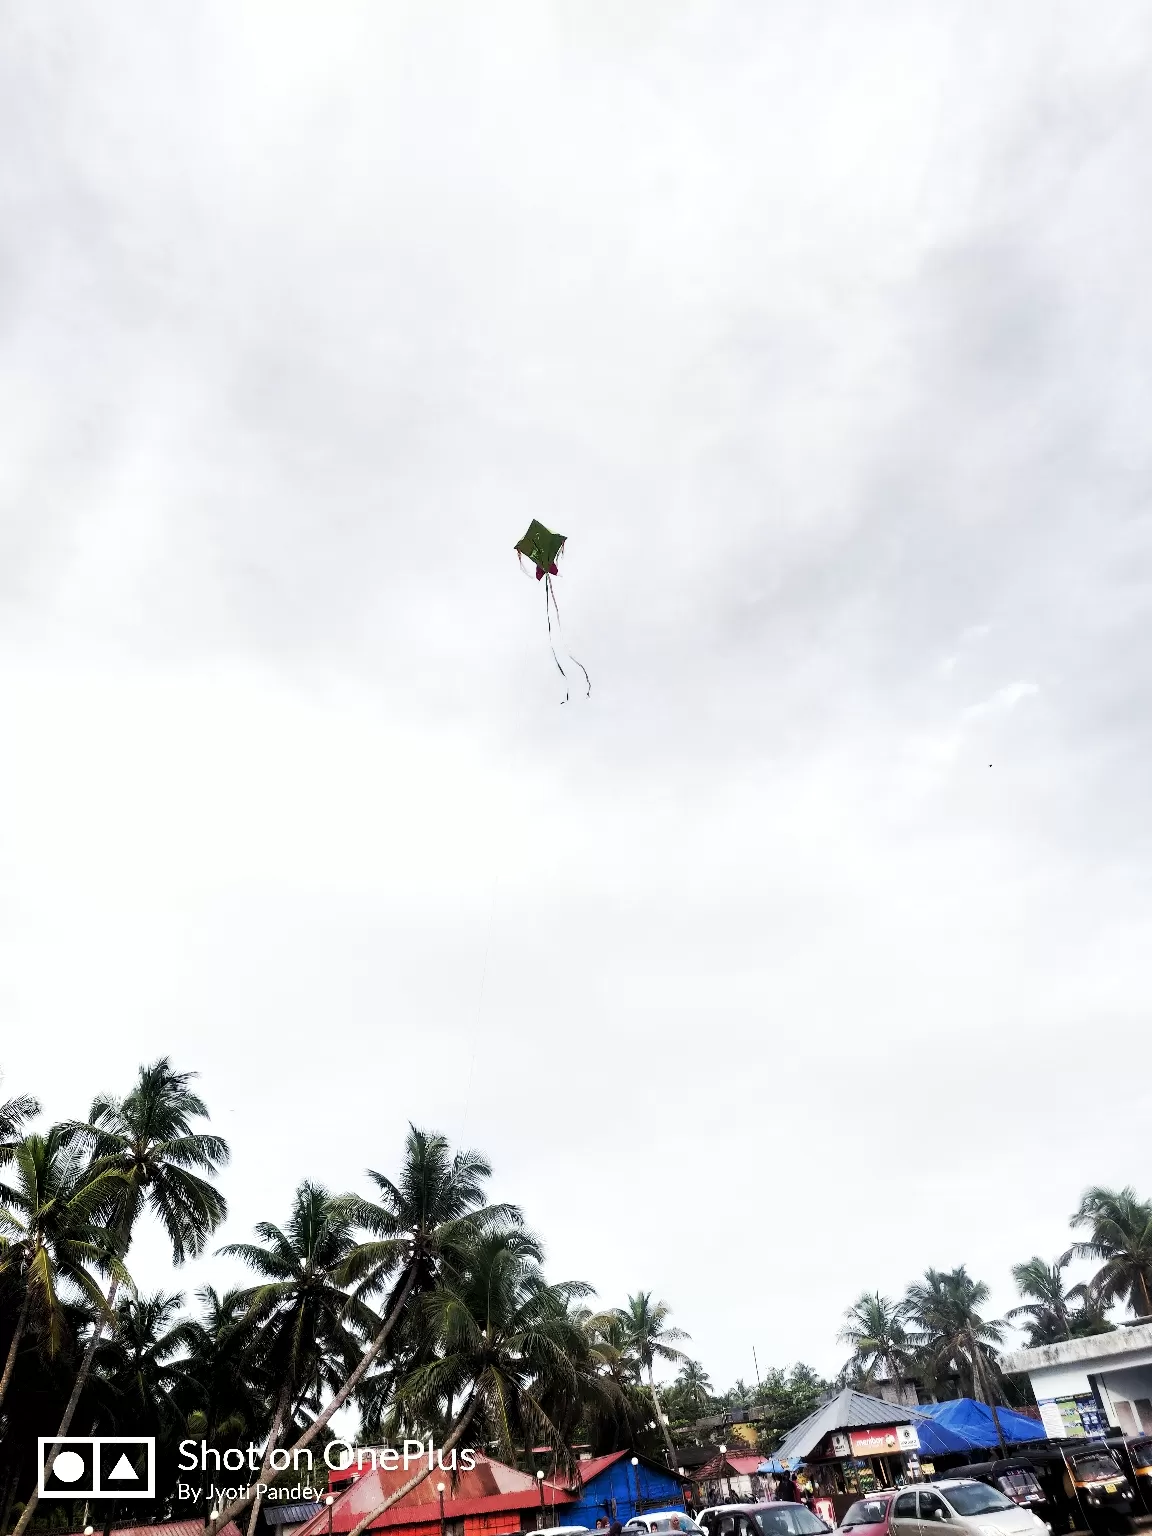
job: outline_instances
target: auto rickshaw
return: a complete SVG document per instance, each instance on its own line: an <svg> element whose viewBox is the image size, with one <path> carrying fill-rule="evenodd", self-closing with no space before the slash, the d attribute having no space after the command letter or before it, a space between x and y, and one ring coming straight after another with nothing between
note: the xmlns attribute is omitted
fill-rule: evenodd
<svg viewBox="0 0 1152 1536"><path fill-rule="evenodd" d="M1025 1457L1012 1457L983 1462L973 1463L958 1468L949 1475L973 1477L994 1487L1019 1506L1029 1509L1048 1524L1052 1526L1055 1500L1042 1484L1032 1463Z"/></svg>
<svg viewBox="0 0 1152 1536"><path fill-rule="evenodd" d="M1152 1513L1152 1435L1109 1436L1107 1442L1110 1449L1117 1455L1122 1467L1129 1475L1144 1513Z"/></svg>
<svg viewBox="0 0 1152 1536"><path fill-rule="evenodd" d="M1039 1444L1018 1459L1030 1465L1049 1500L1050 1513L1043 1517L1057 1531L1069 1531L1086 1525L1097 1536L1112 1536L1116 1533L1131 1531L1133 1516L1142 1512L1137 1497L1113 1450L1103 1440L1068 1439Z"/></svg>

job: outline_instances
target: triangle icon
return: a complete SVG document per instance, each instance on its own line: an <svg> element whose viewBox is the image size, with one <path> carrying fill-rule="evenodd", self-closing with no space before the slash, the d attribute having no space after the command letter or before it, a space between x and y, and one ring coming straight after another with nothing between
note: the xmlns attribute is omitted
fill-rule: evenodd
<svg viewBox="0 0 1152 1536"><path fill-rule="evenodd" d="M107 1475L109 1480L126 1480L139 1481L138 1475L127 1457L126 1453L122 1453L115 1465Z"/></svg>

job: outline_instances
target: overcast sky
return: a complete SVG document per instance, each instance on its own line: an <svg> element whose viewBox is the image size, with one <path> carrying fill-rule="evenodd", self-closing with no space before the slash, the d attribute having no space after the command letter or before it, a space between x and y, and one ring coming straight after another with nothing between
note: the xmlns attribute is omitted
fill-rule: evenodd
<svg viewBox="0 0 1152 1536"><path fill-rule="evenodd" d="M161 1052L197 1071L215 1123L233 1145L226 1241L283 1215L303 1176L343 1189L396 1164L409 1120L481 1147L548 1245L551 1274L590 1280L606 1305L641 1287L667 1299L717 1385L799 1359L834 1373L841 1312L864 1287L897 1292L927 1267L965 1263L1010 1307L1012 1262L1061 1252L1083 1186L1127 1182L1152 1193L1148 1068L1152 703L1152 199L1148 194L1152 4L950 2L286 3L7 5L0 57L0 1047L6 1092L35 1091L53 1116L75 1115ZM511 547L533 516L569 535L558 591L567 641L593 680L567 704L548 649L542 589L520 573ZM134 1256L142 1284L170 1280L155 1234ZM219 1261L187 1268L181 1286L237 1274Z"/></svg>

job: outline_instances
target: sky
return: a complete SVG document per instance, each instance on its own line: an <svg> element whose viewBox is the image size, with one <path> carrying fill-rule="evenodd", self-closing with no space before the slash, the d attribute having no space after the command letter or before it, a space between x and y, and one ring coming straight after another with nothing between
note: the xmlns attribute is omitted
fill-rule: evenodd
<svg viewBox="0 0 1152 1536"><path fill-rule="evenodd" d="M75 1116L162 1053L191 1071L231 1149L224 1243L285 1215L300 1179L366 1190L365 1169L395 1170L410 1121L482 1149L547 1246L550 1275L589 1281L607 1306L642 1288L665 1300L718 1387L800 1359L834 1374L843 1309L865 1288L896 1294L927 1267L970 1266L999 1314L1016 1301L1011 1264L1060 1252L1087 1184L1152 1186L1146 1047L1152 931L1152 438L1150 3L942 0L442 4L78 2L64 10L12 0L0 51L0 847L0 1056L4 1092L35 1092L49 1117ZM592 679L567 701L549 650L542 589L518 569L512 546L533 517L569 536L557 588L565 641ZM174 1275L153 1229L131 1259L142 1287L240 1280L234 1263L209 1256Z"/></svg>

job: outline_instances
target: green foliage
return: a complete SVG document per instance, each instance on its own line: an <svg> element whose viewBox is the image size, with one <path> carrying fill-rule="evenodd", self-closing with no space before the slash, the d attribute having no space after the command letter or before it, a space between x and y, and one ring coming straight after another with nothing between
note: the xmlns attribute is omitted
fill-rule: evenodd
<svg viewBox="0 0 1152 1536"><path fill-rule="evenodd" d="M1100 1266L1089 1285L1092 1301L1097 1308L1104 1309L1124 1301L1136 1317L1152 1317L1152 1202L1140 1200L1129 1186L1116 1192L1096 1185L1085 1191L1078 1208L1071 1218L1072 1228L1088 1228L1089 1238L1072 1244L1064 1258L1079 1257L1100 1261Z"/></svg>

